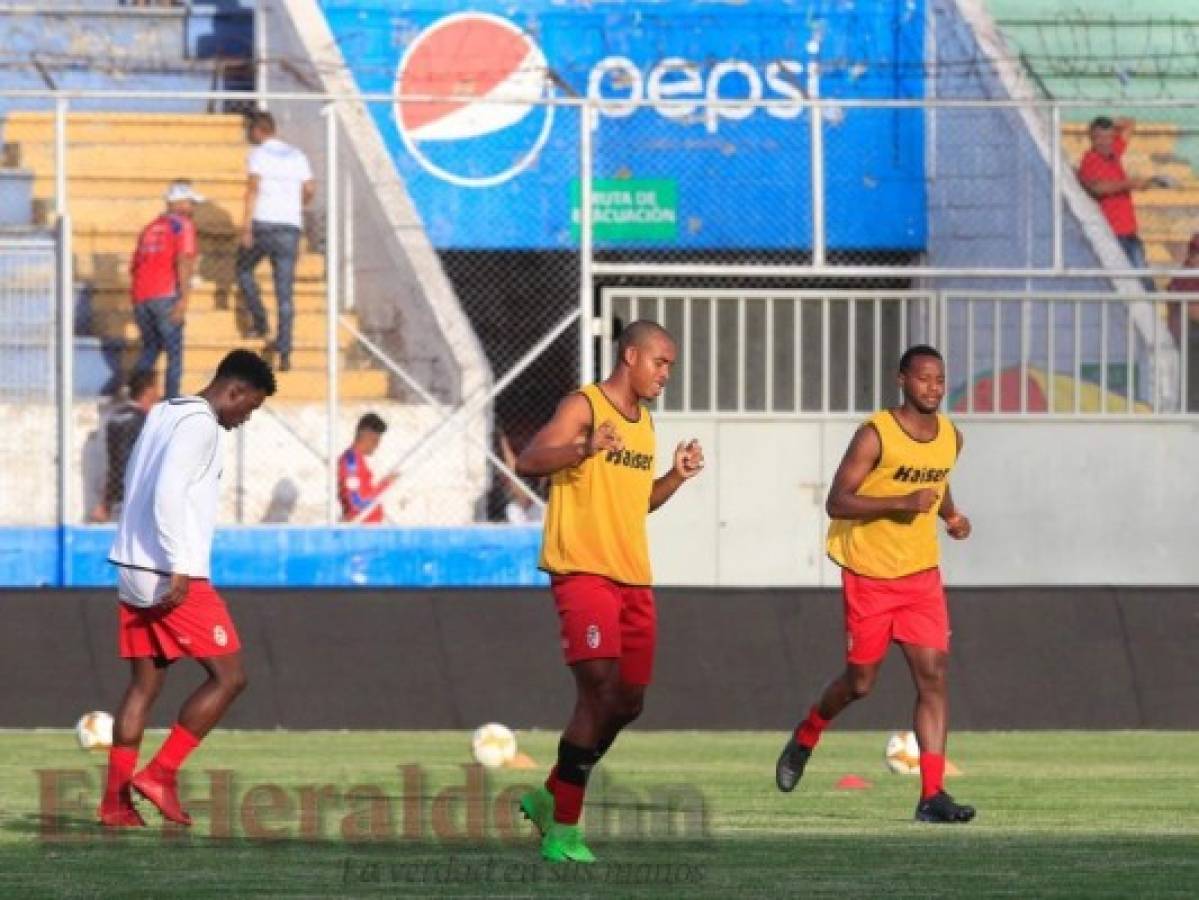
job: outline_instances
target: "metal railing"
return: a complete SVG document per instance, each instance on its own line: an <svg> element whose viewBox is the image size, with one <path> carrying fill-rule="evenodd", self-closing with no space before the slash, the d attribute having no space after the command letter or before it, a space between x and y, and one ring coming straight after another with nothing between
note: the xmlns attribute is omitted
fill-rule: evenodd
<svg viewBox="0 0 1199 900"><path fill-rule="evenodd" d="M602 364L605 371L612 366L617 327L639 319L656 320L674 334L679 350L671 380L653 406L657 413L670 414L791 418L861 412L892 402L895 396L893 372L906 345L933 341L939 333L939 307L934 292L907 291L764 289L737 290L605 288L601 292L604 327Z"/></svg>

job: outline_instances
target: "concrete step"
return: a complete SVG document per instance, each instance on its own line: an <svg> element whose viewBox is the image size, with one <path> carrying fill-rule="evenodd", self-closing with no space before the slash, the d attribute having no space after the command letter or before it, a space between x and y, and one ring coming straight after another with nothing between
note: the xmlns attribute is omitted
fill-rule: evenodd
<svg viewBox="0 0 1199 900"><path fill-rule="evenodd" d="M105 285L125 287L128 282L129 255L125 253L108 252L104 253L87 253L80 249L88 243L77 239L74 246L77 272L85 272L90 279L94 279L98 273L106 276L104 280ZM198 288L205 282L216 285L227 285L234 281L237 269L237 257L222 246L213 251L207 249L208 242L201 238L197 266ZM296 283L313 281L323 283L325 276L325 257L315 254L304 254L297 260ZM256 270L257 276L265 285L271 281L269 261L264 260ZM133 246L130 238L124 246Z"/></svg>
<svg viewBox="0 0 1199 900"><path fill-rule="evenodd" d="M273 366L278 364L277 354L273 351L263 351L262 341L241 341L226 345L195 342L188 340L185 344L185 369L212 373L230 349L243 348L260 352ZM323 379L327 364L327 353L323 345L316 347L296 341L291 354L291 361L294 371L316 372ZM344 371L353 372L370 370L363 363L362 354L341 352L339 356L339 368Z"/></svg>
<svg viewBox="0 0 1199 900"><path fill-rule="evenodd" d="M185 170L174 169L164 173L96 172L70 176L67 187L69 200L86 197L157 199L161 204L166 187ZM210 202L240 212L246 181L244 173L197 177L189 174L194 188ZM48 172L33 179L33 195L38 198L52 199L56 188L53 174Z"/></svg>
<svg viewBox="0 0 1199 900"><path fill-rule="evenodd" d="M194 290L189 299L189 309L194 312L232 312L243 308L244 302L235 286L226 289ZM93 292L90 303L94 313L121 312L130 307L129 291ZM293 298L297 315L306 314L324 315L326 303L323 293L296 293ZM269 317L273 320L277 306L272 292L264 290L262 296Z"/></svg>
<svg viewBox="0 0 1199 900"><path fill-rule="evenodd" d="M1199 207L1199 189L1191 188L1178 187L1174 188L1160 188L1137 192L1136 201L1138 211L1143 209L1158 208Z"/></svg>
<svg viewBox="0 0 1199 900"><path fill-rule="evenodd" d="M88 285L94 308L118 309L129 302L130 289L124 272L112 273L90 273L82 276L77 268L76 278ZM234 281L218 283L201 278L198 283L194 283L189 296L194 304L203 305L219 300L238 289ZM323 281L297 278L294 284L293 301L318 301L323 309L326 289ZM257 279L262 298L273 302L275 298L272 280L267 266L259 269Z"/></svg>
<svg viewBox="0 0 1199 900"><path fill-rule="evenodd" d="M160 140L152 144L136 143L121 139L119 135L104 143L83 143L72 140L66 149L68 177L78 177L100 170L128 173L143 172L148 176L166 179L189 176L195 181L211 176L245 174L248 145L233 143L180 143L173 139ZM5 142L6 159L20 167L30 169L39 174L53 174L57 171L53 144L19 142Z"/></svg>
<svg viewBox="0 0 1199 900"><path fill-rule="evenodd" d="M250 318L242 310L198 310L193 307L188 312L185 324L185 337L188 342L233 345L245 340ZM92 333L98 336L124 339L133 342L139 341L139 333L130 307L122 310L92 310L90 318ZM293 340L298 344L324 347L327 326L325 315L317 313L300 313L295 316L293 323ZM344 349L356 343L354 337L343 328L339 328L338 345ZM258 339L257 346L261 347L262 341ZM272 315L272 323L278 320Z"/></svg>
<svg viewBox="0 0 1199 900"><path fill-rule="evenodd" d="M326 382L323 371L293 369L292 371L276 373L278 392L267 403L279 403L324 401L326 397ZM384 399L388 397L388 377L385 372L374 370L351 370L341 372L338 382L338 397L342 400L363 400ZM190 370L191 364L188 360L189 371L184 374L182 390L187 393L193 393L203 388L209 381L211 373Z"/></svg>
<svg viewBox="0 0 1199 900"><path fill-rule="evenodd" d="M240 115L136 112L71 112L67 118L67 138L72 141L99 143L120 139L131 142L156 143L167 141L192 144L199 143L220 144L245 143L244 120ZM43 111L17 111L6 116L0 131L5 142L26 141L52 143L54 139L54 113Z"/></svg>
<svg viewBox="0 0 1199 900"><path fill-rule="evenodd" d="M145 224L163 211L163 201L160 193L156 195L129 198L112 196L103 197L83 196L71 199L71 214L77 227L89 227L95 229L116 229L127 228L136 223ZM218 230L235 229L240 224L241 212L240 203L231 203L223 207L211 203L203 205L196 210L196 222L199 227L215 226Z"/></svg>
<svg viewBox="0 0 1199 900"><path fill-rule="evenodd" d="M77 258L90 258L95 257L114 260L118 269L125 271L141 227L128 226L116 231L105 228L97 228L76 224L73 237L73 247ZM198 246L202 269L205 259L211 259L211 268L216 269L227 267L232 271L237 255L237 230L232 222L225 231L212 229L211 223L197 226ZM297 262L297 271L303 277L323 277L325 262L323 254L310 251L302 239L300 256ZM264 261L261 266L268 269L269 263Z"/></svg>

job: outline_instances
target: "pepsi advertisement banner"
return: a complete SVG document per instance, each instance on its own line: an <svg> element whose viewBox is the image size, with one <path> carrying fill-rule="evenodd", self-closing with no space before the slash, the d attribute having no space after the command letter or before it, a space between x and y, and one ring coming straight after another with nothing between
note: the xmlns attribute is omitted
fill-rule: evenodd
<svg viewBox="0 0 1199 900"><path fill-rule="evenodd" d="M580 112L543 102L551 98L588 97L604 101L592 124L594 235L597 247L672 250L808 250L812 244L809 119L804 97L906 99L923 97L924 0L818 0L789 3L682 2L575 4L567 2L407 2L403 0L318 0L359 89L397 98L370 108L435 247L441 249L556 250L578 247ZM922 250L925 245L924 132L920 110L827 110L824 119L826 234L830 250ZM746 108L735 100L771 100L770 107Z"/></svg>

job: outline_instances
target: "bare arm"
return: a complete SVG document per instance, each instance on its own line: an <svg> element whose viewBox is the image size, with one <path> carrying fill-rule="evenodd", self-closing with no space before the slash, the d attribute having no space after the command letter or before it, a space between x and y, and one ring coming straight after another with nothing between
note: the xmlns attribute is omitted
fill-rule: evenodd
<svg viewBox="0 0 1199 900"><path fill-rule="evenodd" d="M1152 186L1153 180L1150 176L1124 179L1082 181L1083 186L1093 198L1098 199L1135 190L1143 190Z"/></svg>
<svg viewBox="0 0 1199 900"><path fill-rule="evenodd" d="M602 450L620 449L622 445L619 436L610 422L604 422L593 429L591 405L582 394L575 393L567 396L560 403L552 419L538 432L516 460L516 473L525 476L546 476L563 469L575 466Z"/></svg>
<svg viewBox="0 0 1199 900"><path fill-rule="evenodd" d="M862 425L854 436L835 474L826 502L826 512L831 519L864 520L902 513L921 513L929 511L936 501L936 491L929 488L920 489L906 495L891 497L865 497L857 493L865 479L875 466L881 456L881 441L875 428L870 425Z"/></svg>
<svg viewBox="0 0 1199 900"><path fill-rule="evenodd" d="M315 180L310 179L303 182L301 190L301 198L302 206L307 207L311 204L316 192Z"/></svg>
<svg viewBox="0 0 1199 900"><path fill-rule="evenodd" d="M704 465L702 448L696 438L688 442L680 442L675 449L672 468L666 473L654 481L651 493L649 508L651 512L663 505L685 482L700 472Z"/></svg>
<svg viewBox="0 0 1199 900"><path fill-rule="evenodd" d="M949 535L958 540L964 539L970 535L971 529L971 524L968 518L957 509L951 493L950 485L946 483L944 492L939 510L939 515L946 524ZM957 451L959 458L964 444L962 433L955 428L957 443Z"/></svg>

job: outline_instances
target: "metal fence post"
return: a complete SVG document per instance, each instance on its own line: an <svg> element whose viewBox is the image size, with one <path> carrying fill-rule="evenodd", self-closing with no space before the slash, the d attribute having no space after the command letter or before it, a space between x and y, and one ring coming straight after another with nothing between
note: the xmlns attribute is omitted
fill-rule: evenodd
<svg viewBox="0 0 1199 900"><path fill-rule="evenodd" d="M814 102L809 105L810 117L810 141L811 161L810 165L812 217L812 267L823 268L826 264L826 218L824 188L824 160L822 111L820 106ZM819 64L814 58L809 62L808 73L808 92L810 101L819 101Z"/></svg>
<svg viewBox="0 0 1199 900"><path fill-rule="evenodd" d="M1061 107L1055 103L1051 108L1051 130L1052 184L1051 194L1052 198L1052 267L1054 271L1062 271L1064 267L1063 248L1062 174L1061 121Z"/></svg>
<svg viewBox="0 0 1199 900"><path fill-rule="evenodd" d="M259 0L254 6L253 19L254 39L255 103L258 110L267 110L268 74L267 7L268 0Z"/></svg>
<svg viewBox="0 0 1199 900"><path fill-rule="evenodd" d="M57 261L58 305L57 363L58 449L58 510L59 586L69 586L72 578L69 556L68 530L72 514L72 501L70 456L74 446L74 406L73 402L74 372L74 302L72 238L67 189L67 155L66 132L69 100L60 94L56 97L54 122L55 202L58 257Z"/></svg>
<svg viewBox="0 0 1199 900"><path fill-rule="evenodd" d="M579 384L586 384L595 379L594 342L592 326L594 316L593 249L593 213L592 126L594 112L589 100L581 105L579 180L580 273L579 364Z"/></svg>
<svg viewBox="0 0 1199 900"><path fill-rule="evenodd" d="M338 207L339 193L338 140L336 105L330 102L322 111L326 118L326 208L325 241L327 392L327 466L326 515L329 524L337 523L339 516L337 489L338 465L337 441L338 437L338 333L340 260Z"/></svg>

